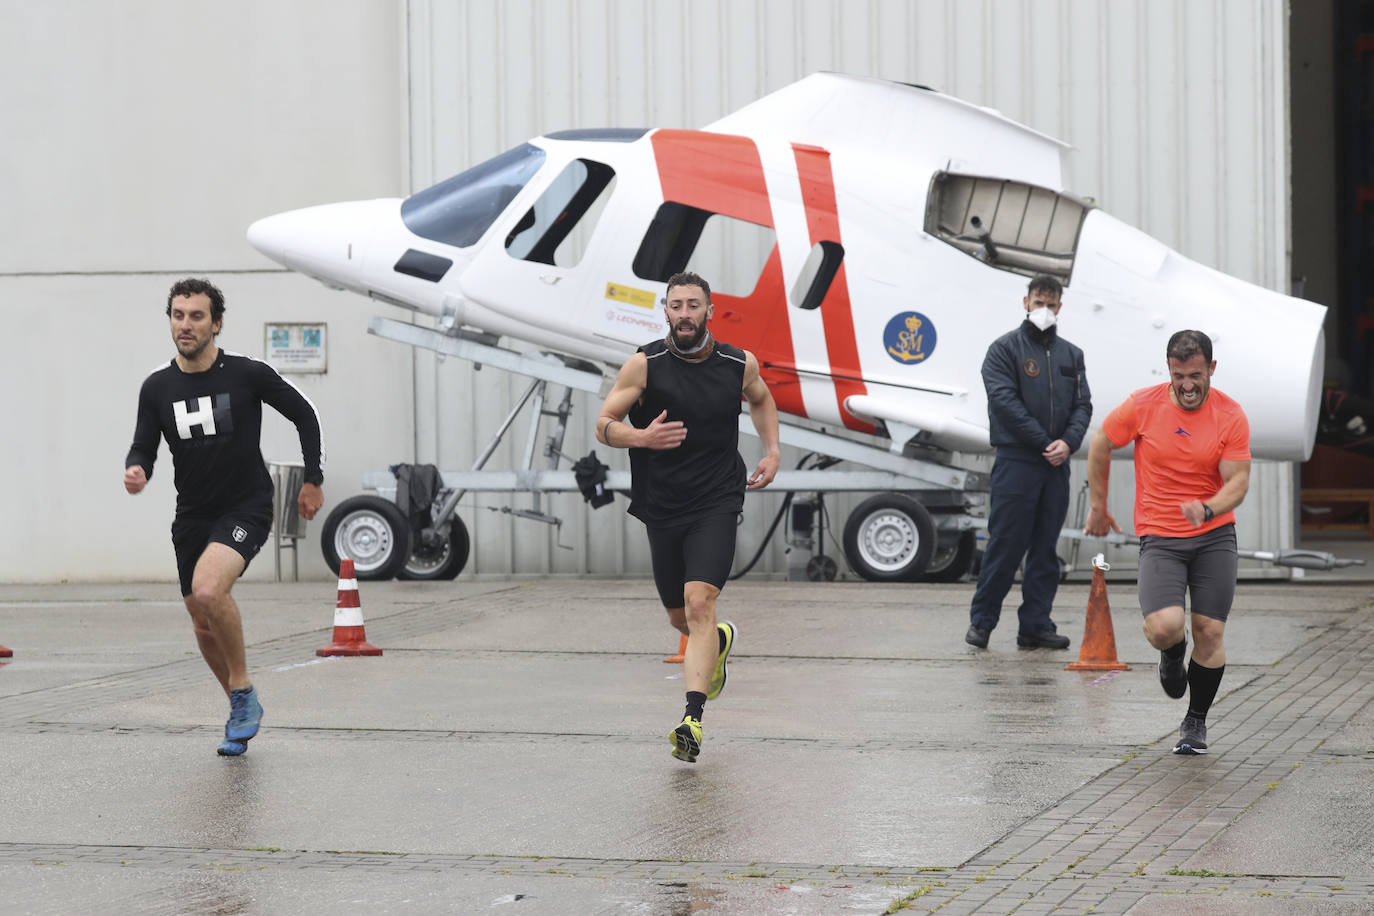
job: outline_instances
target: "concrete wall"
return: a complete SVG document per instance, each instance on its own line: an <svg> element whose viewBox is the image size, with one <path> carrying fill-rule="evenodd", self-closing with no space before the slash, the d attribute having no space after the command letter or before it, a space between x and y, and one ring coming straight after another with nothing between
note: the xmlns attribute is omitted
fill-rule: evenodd
<svg viewBox="0 0 1374 916"><path fill-rule="evenodd" d="M172 351L162 308L169 283L186 274L209 275L229 296L223 346L261 356L264 321L328 321L330 372L298 378L323 411L329 450L325 510L359 490L359 473L407 459L467 467L523 387L522 380L421 354L363 333L371 314L406 315L276 269L243 241L246 225L260 216L314 203L410 193L542 132L573 126L697 127L815 70L830 69L920 83L990 106L1075 145L1072 188L1203 263L1273 288L1287 289L1286 5L1280 0L989 0L969 3L832 0L505 0L248 0L230 6L199 0L0 2L0 123L6 125L0 172L0 308L9 319L0 355L11 442L0 461L11 488L0 546L0 581L171 577L171 487L167 456L149 493L130 499L119 484L140 379ZM472 494L460 512L473 532L474 554L467 573L646 573L647 555L637 523L623 517L623 500L593 514L574 496L552 496L542 508L567 519L561 533L493 511L508 500ZM1286 544L1292 520L1288 467L1260 469L1242 528L1258 547ZM753 499L740 539L741 561L757 548L781 495ZM585 455L597 399L580 397L566 452ZM263 438L268 458L295 455L291 429L273 420ZM304 575L325 579L315 522L301 555ZM834 499L826 552L839 557L838 537L853 498ZM524 446L522 436L494 456L492 467L512 465ZM763 558L765 572L786 566L776 542ZM264 555L248 575L269 577L272 558Z"/></svg>
<svg viewBox="0 0 1374 916"><path fill-rule="evenodd" d="M171 1L36 3L0 2L0 122L3 126L0 236L0 384L5 394L5 525L0 526L0 581L174 577L168 533L174 498L165 444L150 488L137 498L124 494L120 477L132 434L138 388L149 370L175 353L163 308L172 281L189 274L211 277L228 297L221 346L262 358L264 321L325 321L330 343L328 375L294 377L327 418L326 508L356 491L359 472L392 456L391 443L412 441L411 354L364 334L374 304L336 295L261 258L244 240L245 227L263 214L336 199L399 194L405 188L404 6L359 0L288 3L256 0L232 4ZM300 457L293 429L269 410L262 447L268 459ZM308 572L327 574L313 540L302 552ZM270 577L273 558L264 551L248 575Z"/></svg>

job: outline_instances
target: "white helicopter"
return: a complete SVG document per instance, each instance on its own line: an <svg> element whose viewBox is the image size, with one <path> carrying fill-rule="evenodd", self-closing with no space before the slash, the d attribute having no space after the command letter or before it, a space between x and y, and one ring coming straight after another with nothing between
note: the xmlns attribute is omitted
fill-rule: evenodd
<svg viewBox="0 0 1374 916"><path fill-rule="evenodd" d="M979 505L985 476L956 466L953 454L988 450L988 417L980 367L988 343L1010 325L1029 276L1045 272L1061 279L1074 321L1072 338L1086 353L1095 403L1109 406L1163 374L1165 341L1180 327L1204 329L1228 355L1225 389L1248 409L1255 458L1305 460L1314 444L1322 377L1324 308L1205 268L1063 189L1066 145L991 111L916 85L821 72L779 90L700 130L601 129L554 132L530 141L410 197L328 204L263 218L248 228L249 243L271 259L333 286L437 317L435 331L377 317L370 332L531 376L541 404L546 383L566 385L556 442L560 446L573 389L595 392L638 345L665 332L660 305L668 276L689 267L712 279L715 336L754 352L784 419L784 440L867 470L783 472L774 489L878 491L851 514L844 539L849 562L864 578L895 580L962 575L974 550L969 510ZM551 469L501 478L480 468L446 473L421 538L408 539L399 511L380 497L354 497L331 512L322 537L327 561L353 555L360 577L452 578L467 560L467 536L453 510L464 489L524 489L536 494L535 510L515 513L548 521L536 502L542 491L575 488L571 473ZM504 337L553 354L517 353L494 345ZM606 486L625 488L615 471Z"/></svg>

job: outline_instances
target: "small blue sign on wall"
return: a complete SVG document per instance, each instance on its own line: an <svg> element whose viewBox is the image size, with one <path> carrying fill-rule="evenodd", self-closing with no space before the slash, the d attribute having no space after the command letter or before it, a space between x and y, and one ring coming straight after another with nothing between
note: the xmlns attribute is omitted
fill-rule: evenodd
<svg viewBox="0 0 1374 916"><path fill-rule="evenodd" d="M265 324L265 357L267 362L282 373L323 373L327 371L327 326L323 323L295 323L283 322Z"/></svg>

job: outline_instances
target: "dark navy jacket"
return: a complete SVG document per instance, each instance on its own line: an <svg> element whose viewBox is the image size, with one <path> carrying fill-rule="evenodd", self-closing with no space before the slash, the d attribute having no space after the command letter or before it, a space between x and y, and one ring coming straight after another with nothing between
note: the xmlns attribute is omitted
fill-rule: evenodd
<svg viewBox="0 0 1374 916"><path fill-rule="evenodd" d="M1027 320L1014 330L998 338L990 346L981 369L988 400L990 441L999 456L1030 461L1042 460L1041 454L1055 439L1062 439L1076 453L1087 431L1092 411L1082 349L1059 337L1054 326L1043 333Z"/></svg>

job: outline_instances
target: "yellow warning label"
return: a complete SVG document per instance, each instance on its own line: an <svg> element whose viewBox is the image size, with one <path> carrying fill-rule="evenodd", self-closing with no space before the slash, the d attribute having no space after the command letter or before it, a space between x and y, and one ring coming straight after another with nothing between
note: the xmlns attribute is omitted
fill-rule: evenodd
<svg viewBox="0 0 1374 916"><path fill-rule="evenodd" d="M613 283L608 283L606 287L605 298L627 303L636 306L649 309L655 308L656 298L652 292Z"/></svg>

